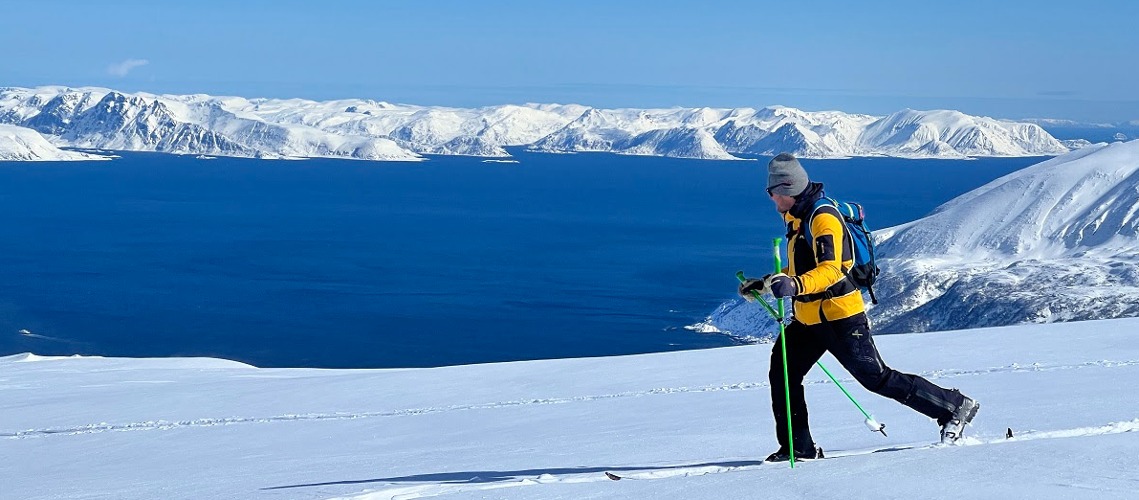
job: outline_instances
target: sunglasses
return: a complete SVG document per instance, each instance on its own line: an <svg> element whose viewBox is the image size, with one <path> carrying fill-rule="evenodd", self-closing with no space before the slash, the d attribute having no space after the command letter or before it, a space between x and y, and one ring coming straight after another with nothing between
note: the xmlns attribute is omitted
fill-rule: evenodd
<svg viewBox="0 0 1139 500"><path fill-rule="evenodd" d="M775 194L771 191L774 189L787 186L791 186L791 183L787 182L783 183L782 183L766 188L766 191L770 198L771 197Z"/></svg>

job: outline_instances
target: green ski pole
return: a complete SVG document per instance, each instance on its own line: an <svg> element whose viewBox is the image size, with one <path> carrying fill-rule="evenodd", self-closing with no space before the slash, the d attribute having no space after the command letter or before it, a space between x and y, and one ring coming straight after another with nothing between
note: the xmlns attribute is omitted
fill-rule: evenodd
<svg viewBox="0 0 1139 500"><path fill-rule="evenodd" d="M864 423L871 432L880 432L883 436L888 437L884 430L885 425L877 422L873 417L864 410L861 406L842 385L820 362L816 363L846 396L860 411L865 417Z"/></svg>
<svg viewBox="0 0 1139 500"><path fill-rule="evenodd" d="M778 313L777 318L779 325L779 329L783 366L783 377L785 392L786 413L790 467L793 469L795 465L795 452L792 427L792 419L787 356L784 317L785 309L783 299L777 299L777 303ZM783 238L776 237L773 241L774 251L774 273L782 273L780 245Z"/></svg>

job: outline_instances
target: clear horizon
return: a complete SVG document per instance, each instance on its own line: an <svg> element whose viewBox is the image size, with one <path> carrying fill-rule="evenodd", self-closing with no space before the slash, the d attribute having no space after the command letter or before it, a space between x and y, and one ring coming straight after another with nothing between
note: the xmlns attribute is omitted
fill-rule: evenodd
<svg viewBox="0 0 1139 500"><path fill-rule="evenodd" d="M1107 2L1094 14L1075 15L1063 6L1013 2L994 5L969 0L949 11L937 6L890 2L873 9L840 3L768 6L739 1L673 2L645 7L592 2L563 5L508 1L473 4L454 1L314 4L294 1L159 5L133 0L75 5L50 1L6 7L11 19L38 19L46 9L65 30L44 31L42 22L14 23L0 34L0 42L11 48L0 71L0 85L24 87L54 85L106 87L129 92L229 95L322 100L356 98L422 105L469 107L516 103L573 103L604 108L757 107L775 105L882 115L902 109L955 109L970 114L1012 119L1053 118L1092 122L1139 121L1139 65L1130 64L1139 48L1139 34L1130 25L1139 15L1139 3Z"/></svg>

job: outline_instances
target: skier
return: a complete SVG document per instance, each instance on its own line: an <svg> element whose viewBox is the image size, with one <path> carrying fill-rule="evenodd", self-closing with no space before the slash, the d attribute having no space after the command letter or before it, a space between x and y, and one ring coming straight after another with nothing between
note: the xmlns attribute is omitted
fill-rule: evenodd
<svg viewBox="0 0 1139 500"><path fill-rule="evenodd" d="M897 401L937 421L941 428L941 442L953 443L979 410L979 404L957 390L944 389L919 376L898 372L885 365L873 341L861 291L846 274L853 264L851 240L836 208L826 203L815 209L816 202L824 196L823 184L810 181L806 172L795 157L781 152L768 165L767 192L787 224L788 264L782 272L744 281L739 287L739 295L749 298L752 292L769 292L777 298L792 297L794 318L772 350L769 377L779 450L765 459L772 462L788 461L793 450L796 459L823 458L823 451L813 441L808 424L808 415L802 382L805 375L827 350L868 390ZM786 345L793 443L788 443L785 393L781 351L784 338Z"/></svg>

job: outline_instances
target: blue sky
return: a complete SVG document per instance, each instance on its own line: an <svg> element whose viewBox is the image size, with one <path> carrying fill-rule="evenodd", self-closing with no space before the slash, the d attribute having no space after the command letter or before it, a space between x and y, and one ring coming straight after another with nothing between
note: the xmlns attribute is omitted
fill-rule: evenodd
<svg viewBox="0 0 1139 500"><path fill-rule="evenodd" d="M602 107L737 106L789 105L811 110L827 109L882 114L905 108L948 108L1006 118L1051 117L1093 121L1139 120L1139 1L1111 1L1065 5L1055 2L872 2L854 2L664 1L646 2L594 1L231 1L197 0L192 2L39 0L5 5L0 41L0 85L31 86L52 84L104 86L129 91L224 94L252 97L364 98L417 104L467 106L527 102L574 102Z"/></svg>

